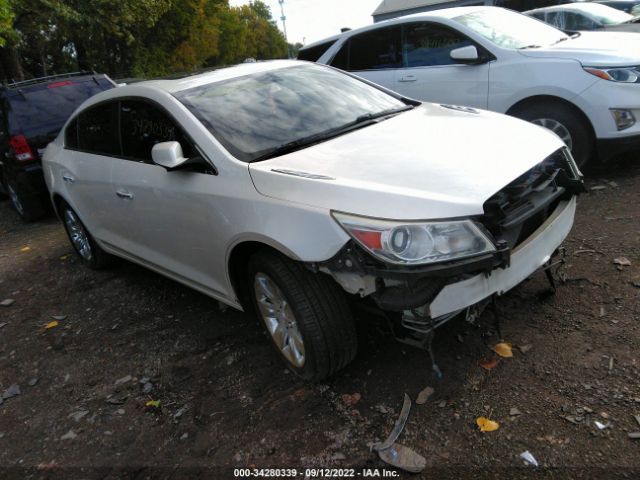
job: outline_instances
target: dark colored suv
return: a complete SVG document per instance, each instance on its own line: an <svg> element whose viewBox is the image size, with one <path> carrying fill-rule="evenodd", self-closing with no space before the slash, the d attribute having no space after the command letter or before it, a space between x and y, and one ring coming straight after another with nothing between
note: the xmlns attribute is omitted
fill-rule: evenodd
<svg viewBox="0 0 640 480"><path fill-rule="evenodd" d="M76 108L85 100L97 93L117 86L108 76L89 72L79 72L70 74L52 76L4 85L0 89L1 114L0 123L0 189L8 194L15 209L25 221L32 221L42 216L50 203L41 167L41 156L48 143L54 139L63 125Z"/></svg>

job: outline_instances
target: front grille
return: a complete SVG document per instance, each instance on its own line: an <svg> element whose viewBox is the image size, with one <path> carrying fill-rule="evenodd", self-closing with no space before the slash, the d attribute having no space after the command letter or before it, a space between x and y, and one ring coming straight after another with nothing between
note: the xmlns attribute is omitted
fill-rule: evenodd
<svg viewBox="0 0 640 480"><path fill-rule="evenodd" d="M484 215L481 220L483 224L497 240L504 240L512 248L516 247L532 234L549 216L554 210L560 201L567 199L583 190L582 177L567 149L560 149L496 193L484 203Z"/></svg>

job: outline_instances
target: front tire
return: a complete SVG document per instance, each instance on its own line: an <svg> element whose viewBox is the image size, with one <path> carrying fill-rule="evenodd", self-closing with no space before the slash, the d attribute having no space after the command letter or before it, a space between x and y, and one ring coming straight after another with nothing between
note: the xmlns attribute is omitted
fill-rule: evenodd
<svg viewBox="0 0 640 480"><path fill-rule="evenodd" d="M569 148L579 168L584 168L593 158L596 150L594 137L590 126L580 114L572 108L554 102L542 101L514 113L514 116L546 128L556 134Z"/></svg>
<svg viewBox="0 0 640 480"><path fill-rule="evenodd" d="M101 269L112 263L113 257L104 251L97 243L86 228L74 210L67 204L63 202L60 207L60 215L64 225L68 238L74 249L84 264L93 269Z"/></svg>
<svg viewBox="0 0 640 480"><path fill-rule="evenodd" d="M304 379L311 381L320 381L334 374L352 361L357 351L357 340L353 317L344 293L328 275L310 272L300 264L274 252L261 252L254 255L249 262L249 289L255 311L278 353L289 369Z"/></svg>

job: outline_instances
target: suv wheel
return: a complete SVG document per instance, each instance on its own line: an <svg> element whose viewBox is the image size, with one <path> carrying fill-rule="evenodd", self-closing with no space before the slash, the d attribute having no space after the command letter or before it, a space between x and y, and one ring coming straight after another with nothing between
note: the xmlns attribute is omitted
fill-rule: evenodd
<svg viewBox="0 0 640 480"><path fill-rule="evenodd" d="M106 253L95 241L77 215L69 205L65 203L61 207L60 213L69 239L76 252L84 263L91 268L96 269L100 269L108 265L112 260L112 256Z"/></svg>
<svg viewBox="0 0 640 480"><path fill-rule="evenodd" d="M19 187L9 181L7 184L7 192L13 207L20 216L25 222L31 222L43 216L45 212L45 210L41 202L38 198L29 197L24 195Z"/></svg>
<svg viewBox="0 0 640 480"><path fill-rule="evenodd" d="M270 252L261 252L251 258L249 268L250 290L254 308L274 346L287 367L305 380L320 381L340 370L354 359L357 349L357 340L353 318L345 294L331 278L321 273L313 273L297 263L281 255Z"/></svg>
<svg viewBox="0 0 640 480"><path fill-rule="evenodd" d="M517 117L543 127L555 133L567 146L571 151L574 158L579 168L584 168L591 159L595 151L595 141L590 127L581 116L579 113L569 108L554 102L542 102L514 114Z"/></svg>

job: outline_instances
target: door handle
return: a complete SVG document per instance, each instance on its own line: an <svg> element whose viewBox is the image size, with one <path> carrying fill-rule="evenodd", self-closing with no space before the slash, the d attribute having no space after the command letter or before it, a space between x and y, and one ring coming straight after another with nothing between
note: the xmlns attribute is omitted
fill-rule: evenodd
<svg viewBox="0 0 640 480"><path fill-rule="evenodd" d="M121 198L128 199L133 199L133 195L132 193L120 190L117 190L116 193L117 196Z"/></svg>
<svg viewBox="0 0 640 480"><path fill-rule="evenodd" d="M73 183L75 182L75 178L67 174L63 174L63 176L62 177L65 182L69 183Z"/></svg>
<svg viewBox="0 0 640 480"><path fill-rule="evenodd" d="M412 75L407 75L403 76L398 80L401 82L413 82L417 80L417 79L416 75L410 74Z"/></svg>

